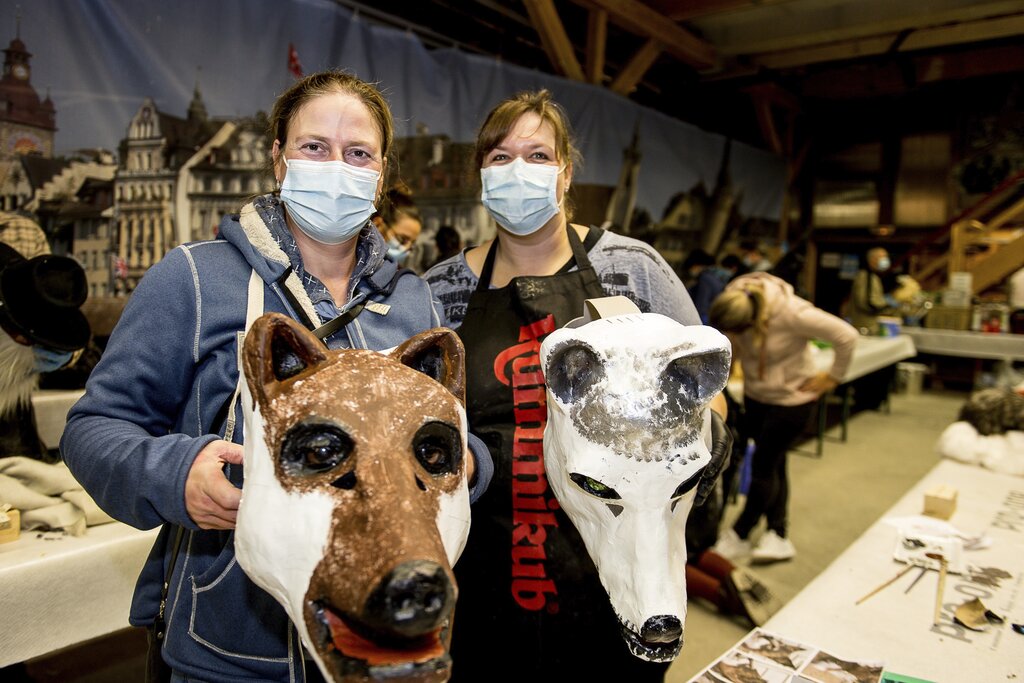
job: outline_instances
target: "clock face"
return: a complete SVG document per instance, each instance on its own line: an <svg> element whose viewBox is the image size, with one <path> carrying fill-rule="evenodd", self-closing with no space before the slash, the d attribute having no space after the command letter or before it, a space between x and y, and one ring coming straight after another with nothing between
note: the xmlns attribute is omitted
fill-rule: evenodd
<svg viewBox="0 0 1024 683"><path fill-rule="evenodd" d="M15 130L8 136L6 147L8 153L18 154L22 155L36 152L42 154L45 150L43 142L38 136L30 132L21 130Z"/></svg>
<svg viewBox="0 0 1024 683"><path fill-rule="evenodd" d="M28 75L28 70L26 66L22 64L17 64L12 67L12 74L17 78L22 80L27 79Z"/></svg>

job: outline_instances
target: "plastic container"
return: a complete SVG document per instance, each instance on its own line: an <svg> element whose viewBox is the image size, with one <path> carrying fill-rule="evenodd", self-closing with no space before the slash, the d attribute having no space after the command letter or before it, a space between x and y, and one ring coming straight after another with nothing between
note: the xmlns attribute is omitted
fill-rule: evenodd
<svg viewBox="0 0 1024 683"><path fill-rule="evenodd" d="M902 393L910 395L916 395L922 392L924 376L928 373L929 369L926 365L918 363L904 362L898 362L896 368L896 385L897 393Z"/></svg>
<svg viewBox="0 0 1024 683"><path fill-rule="evenodd" d="M885 337L896 337L901 333L902 321L900 318L891 316L877 316L878 330L878 335Z"/></svg>

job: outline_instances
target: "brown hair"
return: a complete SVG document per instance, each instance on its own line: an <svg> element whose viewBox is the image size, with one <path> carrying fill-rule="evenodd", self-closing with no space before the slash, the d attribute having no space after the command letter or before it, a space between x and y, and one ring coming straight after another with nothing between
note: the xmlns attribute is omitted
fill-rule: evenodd
<svg viewBox="0 0 1024 683"><path fill-rule="evenodd" d="M398 188L393 187L385 192L383 197L378 203L378 214L386 226L392 226L403 216L410 218L423 224L422 216L411 195Z"/></svg>
<svg viewBox="0 0 1024 683"><path fill-rule="evenodd" d="M377 127L381 140L381 150L382 158L387 158L391 150L394 137L394 126L391 111L381 92L374 86L349 73L339 70L327 70L311 74L297 81L277 98L270 116L269 125L269 133L272 141L277 140L282 148L287 138L288 128L296 112L307 102L316 97L336 92L348 93L359 99L367 108Z"/></svg>
<svg viewBox="0 0 1024 683"><path fill-rule="evenodd" d="M577 166L582 162L582 157L574 142L571 125L564 109L551 99L551 94L546 88L535 92L524 91L499 103L486 117L478 133L474 150L476 167L480 170L487 155L507 138L518 120L525 114L532 112L551 124L555 135L555 152L560 162ZM572 208L566 196L565 205L565 213L569 219L572 214Z"/></svg>

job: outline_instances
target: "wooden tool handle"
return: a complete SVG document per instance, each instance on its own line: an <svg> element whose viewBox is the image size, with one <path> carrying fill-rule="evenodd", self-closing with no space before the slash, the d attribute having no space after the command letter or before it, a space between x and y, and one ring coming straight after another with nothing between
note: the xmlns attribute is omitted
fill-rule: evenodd
<svg viewBox="0 0 1024 683"><path fill-rule="evenodd" d="M939 560L940 564L939 577L938 581L933 625L938 625L940 620L944 591L944 587L947 571L947 562L944 557Z"/></svg>
<svg viewBox="0 0 1024 683"><path fill-rule="evenodd" d="M892 578L880 585L856 601L855 605L858 605L865 601L883 589L896 581L912 569L915 565L907 563L909 564L904 568Z"/></svg>

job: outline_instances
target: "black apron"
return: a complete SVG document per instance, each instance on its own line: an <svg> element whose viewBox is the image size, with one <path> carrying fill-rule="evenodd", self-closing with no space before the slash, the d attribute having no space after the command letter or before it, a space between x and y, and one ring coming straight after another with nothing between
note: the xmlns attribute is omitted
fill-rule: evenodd
<svg viewBox="0 0 1024 683"><path fill-rule="evenodd" d="M489 446L496 469L487 493L473 506L471 530L467 546L455 568L459 591L452 643L453 681L463 683L495 680L570 681L662 681L668 664L651 664L632 656L619 632L619 624L580 535L558 505L544 475L542 445L547 403L537 355L544 336L583 314L584 299L606 296L575 229L566 226L574 259L553 276L516 277L504 288L489 289L498 240L492 244L458 332L466 348L469 428ZM587 243L591 246L602 232L592 227Z"/></svg>

